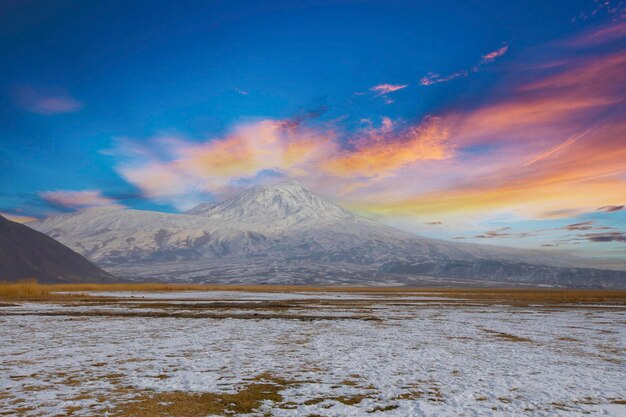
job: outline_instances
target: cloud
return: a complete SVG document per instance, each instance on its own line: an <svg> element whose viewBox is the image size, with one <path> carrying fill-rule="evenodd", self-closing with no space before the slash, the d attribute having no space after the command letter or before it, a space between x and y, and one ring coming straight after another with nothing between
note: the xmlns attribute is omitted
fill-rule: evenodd
<svg viewBox="0 0 626 417"><path fill-rule="evenodd" d="M626 37L626 22L622 22L614 24L608 26L604 26L567 40L564 44L571 47L590 47L605 43L614 41Z"/></svg>
<svg viewBox="0 0 626 417"><path fill-rule="evenodd" d="M249 95L249 92L246 90L245 90L238 88L234 88L235 92L241 95Z"/></svg>
<svg viewBox="0 0 626 417"><path fill-rule="evenodd" d="M482 56L482 60L481 62L485 63L493 61L498 58L504 55L508 50L508 45L505 45L500 48L490 52Z"/></svg>
<svg viewBox="0 0 626 417"><path fill-rule="evenodd" d="M360 190L361 208L387 216L400 216L410 213L416 216L439 216L482 215L507 209L524 218L556 218L596 211L597 207L612 205L616 199L626 199L626 103L622 100L626 87L626 51L606 52L583 58L577 56L548 70L538 69L527 78L533 81L513 85L507 94L497 97L478 107L450 110L438 116L440 124L446 127L447 158L437 160L414 169L402 169L393 176L393 187L381 182ZM376 189L377 198L368 197L366 192Z"/></svg>
<svg viewBox="0 0 626 417"><path fill-rule="evenodd" d="M626 233L618 232L611 232L609 233L597 233L587 234L583 235L588 241L604 243L605 242L617 242L626 243Z"/></svg>
<svg viewBox="0 0 626 417"><path fill-rule="evenodd" d="M427 86L438 83L447 82L457 78L467 77L469 73L467 70L461 70L444 77L436 73L429 73L425 76L421 78L419 84L423 86Z"/></svg>
<svg viewBox="0 0 626 417"><path fill-rule="evenodd" d="M626 206L624 205L606 205L608 206L603 206L597 209L598 211L607 212L615 212L623 210Z"/></svg>
<svg viewBox="0 0 626 417"><path fill-rule="evenodd" d="M453 153L447 140L449 135L447 127L437 118L428 117L418 124L406 127L398 126L390 119L384 117L380 127L369 127L357 132L349 141L352 145L351 149L340 150L339 153L322 163L322 168L335 175L352 177L361 176L372 177L386 175L399 168L422 160L439 160L449 158Z"/></svg>
<svg viewBox="0 0 626 417"><path fill-rule="evenodd" d="M365 126L348 135L340 136L332 126L315 124L309 116L281 120L267 119L239 125L222 137L210 137L200 142L177 138L157 138L149 140L142 146L140 141L122 140L115 149L106 152L119 160L116 170L125 180L138 188L144 196L181 206L182 196L196 195L196 199L227 196L246 186L264 181L276 181L282 178L299 178L306 183L315 184L337 193L348 192L360 188L353 178L381 178L394 173L398 168L429 160L447 159L452 152L447 143L447 128L436 118L428 117L417 124L405 123L384 118L378 127L365 120Z"/></svg>
<svg viewBox="0 0 626 417"><path fill-rule="evenodd" d="M572 22L580 21L584 21L594 17L600 16L604 11L604 14L610 16L613 22L616 22L622 19L626 18L626 2L623 0L605 0L599 1L589 2L589 5L587 9L582 11L571 19Z"/></svg>
<svg viewBox="0 0 626 417"><path fill-rule="evenodd" d="M375 85L377 86L375 86L370 88L370 92L371 91L375 92L377 96L382 95L388 94L405 88L409 85L405 85L397 84L398 85L384 83L386 84Z"/></svg>
<svg viewBox="0 0 626 417"><path fill-rule="evenodd" d="M419 84L422 86L428 86L440 83L451 81L458 78L465 78L472 72L478 72L481 67L494 61L505 54L508 50L508 45L505 45L498 49L490 52L482 56L479 62L469 70L463 69L456 71L444 76L434 72L430 72L425 76L420 79Z"/></svg>
<svg viewBox="0 0 626 417"><path fill-rule="evenodd" d="M515 233L511 232L512 228L510 227L504 227L492 230L491 230L473 237L482 239L501 238L524 238L529 237L535 234L526 232L519 233Z"/></svg>
<svg viewBox="0 0 626 417"><path fill-rule="evenodd" d="M236 184L260 181L269 176L273 178L287 176L296 177L308 175L318 169L321 161L327 160L337 152L338 143L332 130L314 129L305 126L302 118L280 120L267 119L237 126L224 137L211 137L204 141L197 142L181 139L154 139L149 141L148 148L160 148L159 154L147 151L136 142L126 140L112 152L124 161L116 168L122 177L139 188L146 197L176 200L180 196L190 194L204 194L223 195L233 191Z"/></svg>
<svg viewBox="0 0 626 417"><path fill-rule="evenodd" d="M123 206L119 204L113 199L103 196L100 190L84 190L80 191L64 190L56 190L54 191L48 191L39 193L40 197L49 203L58 206L66 208L74 209L92 207L99 207L122 208Z"/></svg>
<svg viewBox="0 0 626 417"><path fill-rule="evenodd" d="M507 231L511 230L511 227L504 227L497 229L488 231L483 234L477 235L473 237L480 238L496 238L511 237L512 235Z"/></svg>
<svg viewBox="0 0 626 417"><path fill-rule="evenodd" d="M595 221L584 221L586 222L581 222L567 225L562 228L563 230L574 231L578 231L599 230L609 230L614 228L599 225L595 225Z"/></svg>
<svg viewBox="0 0 626 417"><path fill-rule="evenodd" d="M408 85L381 84L370 88L370 91L375 93L374 96L377 97L381 97L386 104L391 104L395 101L387 96L391 93L406 88ZM355 93L358 95L361 93Z"/></svg>
<svg viewBox="0 0 626 417"><path fill-rule="evenodd" d="M445 223L441 221L432 221L430 222L424 222L424 224L433 226L442 225Z"/></svg>
<svg viewBox="0 0 626 417"><path fill-rule="evenodd" d="M15 103L22 109L29 112L44 115L50 115L77 112L83 108L84 104L73 97L69 93L64 90L58 89L49 89L41 90L30 87L17 87L14 92Z"/></svg>

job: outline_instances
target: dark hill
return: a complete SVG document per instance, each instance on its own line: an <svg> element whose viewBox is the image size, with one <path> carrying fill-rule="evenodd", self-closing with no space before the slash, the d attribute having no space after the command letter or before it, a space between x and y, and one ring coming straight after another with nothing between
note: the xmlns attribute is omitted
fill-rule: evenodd
<svg viewBox="0 0 626 417"><path fill-rule="evenodd" d="M114 282L118 280L77 253L52 238L21 224L8 220L0 215L0 281L14 281L24 279L36 279L40 282L49 283L97 282Z"/></svg>

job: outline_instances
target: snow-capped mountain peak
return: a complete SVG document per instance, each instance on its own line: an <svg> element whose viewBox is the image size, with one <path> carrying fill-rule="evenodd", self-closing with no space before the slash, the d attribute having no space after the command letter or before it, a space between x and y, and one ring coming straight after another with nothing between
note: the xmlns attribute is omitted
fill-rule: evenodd
<svg viewBox="0 0 626 417"><path fill-rule="evenodd" d="M216 204L202 203L185 213L214 219L236 221L246 224L254 223L277 224L291 224L306 223L323 220L341 220L355 217L352 213L308 190L295 180L274 185L259 186L251 188L234 197Z"/></svg>

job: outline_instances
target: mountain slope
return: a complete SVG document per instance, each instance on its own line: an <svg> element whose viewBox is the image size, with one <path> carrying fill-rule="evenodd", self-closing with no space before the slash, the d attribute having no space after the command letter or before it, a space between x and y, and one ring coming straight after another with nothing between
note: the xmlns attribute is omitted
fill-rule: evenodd
<svg viewBox="0 0 626 417"><path fill-rule="evenodd" d="M10 221L0 215L0 280L15 280L35 278L42 282L56 283L65 282L111 282L116 280L113 276L99 268L77 253L46 235L21 224Z"/></svg>
<svg viewBox="0 0 626 417"><path fill-rule="evenodd" d="M475 281L578 286L626 286L626 274L571 267L573 259L540 251L527 251L481 245L461 244L419 237L363 218L307 190L296 182L253 188L220 203L202 204L183 215L133 210L105 209L89 209L70 214L55 216L33 223L33 227L61 241L91 260L125 278L242 283L300 283L361 284L365 285L455 283L463 286ZM562 276L577 277L569 281Z"/></svg>

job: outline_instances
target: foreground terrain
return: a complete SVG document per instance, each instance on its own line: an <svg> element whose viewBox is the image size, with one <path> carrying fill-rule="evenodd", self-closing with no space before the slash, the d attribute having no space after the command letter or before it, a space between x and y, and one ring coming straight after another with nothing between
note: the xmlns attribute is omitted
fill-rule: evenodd
<svg viewBox="0 0 626 417"><path fill-rule="evenodd" d="M218 415L291 416L503 416L518 415L539 416L626 415L626 292L485 291L324 289L262 288L208 288L204 291L176 291L172 288L142 286L145 291L85 291L126 288L121 286L85 287L80 291L53 293L37 287L23 292L5 292L0 304L0 416L143 416L201 417Z"/></svg>

